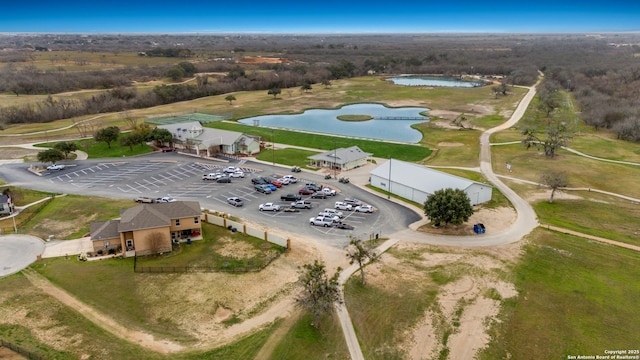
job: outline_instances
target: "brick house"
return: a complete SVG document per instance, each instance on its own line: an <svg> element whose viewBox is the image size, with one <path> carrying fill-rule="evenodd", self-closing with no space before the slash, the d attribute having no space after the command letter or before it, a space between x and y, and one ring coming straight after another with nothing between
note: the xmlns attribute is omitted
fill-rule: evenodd
<svg viewBox="0 0 640 360"><path fill-rule="evenodd" d="M202 212L198 201L175 201L177 202L145 204L122 210L120 219L92 223L90 229L94 251L118 252L122 250L125 257L167 252L172 250L172 243L190 240L202 239L201 232Z"/></svg>

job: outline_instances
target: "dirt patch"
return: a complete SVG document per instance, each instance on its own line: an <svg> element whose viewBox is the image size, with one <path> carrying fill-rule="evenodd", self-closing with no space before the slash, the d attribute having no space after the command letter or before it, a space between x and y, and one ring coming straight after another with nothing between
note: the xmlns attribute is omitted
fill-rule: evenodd
<svg viewBox="0 0 640 360"><path fill-rule="evenodd" d="M0 159L22 159L26 157L30 158L34 158L40 150L35 149L13 148L0 148ZM8 139L2 137L2 141L4 142Z"/></svg>
<svg viewBox="0 0 640 360"><path fill-rule="evenodd" d="M439 142L437 145L441 147L456 147L463 146L466 144L455 142Z"/></svg>
<svg viewBox="0 0 640 360"><path fill-rule="evenodd" d="M446 227L443 226L436 228L429 224L423 225L416 230L428 233L454 235L468 235L473 234L473 225L479 223L485 224L486 233L496 233L508 229L515 221L518 215L512 207L502 207L494 209L488 209L482 208L475 212L474 213L467 222L461 225L449 225Z"/></svg>
<svg viewBox="0 0 640 360"><path fill-rule="evenodd" d="M551 190L544 190L531 194L527 197L527 201L531 203L539 201L548 201L550 197ZM569 192L559 190L555 192L554 196L554 200L559 199L572 200L576 200L585 199L581 196L568 193Z"/></svg>
<svg viewBox="0 0 640 360"><path fill-rule="evenodd" d="M433 358L446 347L449 351L448 359L471 359L489 342L488 324L497 320L502 300L517 296L517 292L514 285L505 281L502 274L518 259L522 248L521 243L483 249L439 247L420 244L398 243L395 248L402 260L388 253L383 255L381 264L375 266L375 272L371 270L370 284L376 283L380 286L387 286L395 281L387 277L383 279L385 274L393 274L400 277L404 280L413 277L415 272L410 273L409 269L419 267L424 274L436 269L440 271L457 271L453 269L464 269L461 277L438 288L438 293L435 304L425 311L424 317L418 319L413 327L403 332L403 340L398 346L407 353L407 358L417 360ZM446 341L444 335L445 331L451 334ZM412 254L407 259L401 254ZM427 281L423 276L422 282ZM422 256L416 257L418 253Z"/></svg>
<svg viewBox="0 0 640 360"><path fill-rule="evenodd" d="M1 346L0 347L0 359L5 360L26 360L27 358L20 355L5 347Z"/></svg>

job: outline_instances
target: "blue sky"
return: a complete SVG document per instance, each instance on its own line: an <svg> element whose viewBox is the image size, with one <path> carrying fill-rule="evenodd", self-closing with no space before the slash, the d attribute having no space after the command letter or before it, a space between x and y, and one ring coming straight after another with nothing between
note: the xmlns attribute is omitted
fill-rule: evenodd
<svg viewBox="0 0 640 360"><path fill-rule="evenodd" d="M391 0L383 1L315 0L201 1L132 0L128 1L76 0L12 0L0 5L0 32L115 33L401 33L412 32L435 33L464 32L619 32L640 31L640 1L633 0L596 1L532 1L524 0L501 1Z"/></svg>

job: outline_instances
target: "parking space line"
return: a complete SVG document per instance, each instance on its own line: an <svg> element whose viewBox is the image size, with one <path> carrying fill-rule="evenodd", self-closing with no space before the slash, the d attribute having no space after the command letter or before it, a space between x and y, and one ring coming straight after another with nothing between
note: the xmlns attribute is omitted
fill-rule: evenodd
<svg viewBox="0 0 640 360"><path fill-rule="evenodd" d="M156 174L156 176L160 177L164 180L167 180L172 182L173 183L177 182L171 179L172 178L167 177L163 174Z"/></svg>
<svg viewBox="0 0 640 360"><path fill-rule="evenodd" d="M136 191L134 192L140 193L142 192L138 190L138 189L131 186L127 184L125 185L134 191L132 191L130 192ZM117 187L119 190L125 193L129 193L130 191L128 191L120 187Z"/></svg>

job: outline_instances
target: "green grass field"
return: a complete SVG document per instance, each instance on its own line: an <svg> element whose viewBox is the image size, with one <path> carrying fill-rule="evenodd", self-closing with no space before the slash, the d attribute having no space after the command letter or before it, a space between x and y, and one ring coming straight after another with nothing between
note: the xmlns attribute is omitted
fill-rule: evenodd
<svg viewBox="0 0 640 360"><path fill-rule="evenodd" d="M637 349L640 330L640 307L636 304L640 294L640 284L637 280L640 275L640 253L629 250L542 230L536 230L526 246L524 256L512 272L519 294L517 299L505 301L499 322L493 323L492 340L488 348L482 352L480 359L567 359L569 355L604 355L604 349Z"/></svg>

